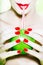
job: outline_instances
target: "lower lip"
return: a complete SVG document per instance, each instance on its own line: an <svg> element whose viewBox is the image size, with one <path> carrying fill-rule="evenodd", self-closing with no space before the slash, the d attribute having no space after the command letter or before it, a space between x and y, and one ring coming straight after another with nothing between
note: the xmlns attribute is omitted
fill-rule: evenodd
<svg viewBox="0 0 43 65"><path fill-rule="evenodd" d="M31 4L21 4L17 3L17 4L20 8L22 11L24 7L25 9L26 10L29 6Z"/></svg>

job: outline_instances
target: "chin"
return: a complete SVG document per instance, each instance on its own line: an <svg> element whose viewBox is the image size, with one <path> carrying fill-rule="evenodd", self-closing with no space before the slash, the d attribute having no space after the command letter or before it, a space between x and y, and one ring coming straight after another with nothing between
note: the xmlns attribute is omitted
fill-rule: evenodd
<svg viewBox="0 0 43 65"><path fill-rule="evenodd" d="M22 15L23 14L23 10L18 7L19 6L14 6L12 5L13 10L19 15ZM31 8L30 5L26 10L25 8L24 14L26 15L30 12Z"/></svg>
<svg viewBox="0 0 43 65"><path fill-rule="evenodd" d="M18 11L16 12L20 15L22 15L22 11L18 12ZM23 13L25 14L29 13L27 12Z"/></svg>
<svg viewBox="0 0 43 65"><path fill-rule="evenodd" d="M14 8L14 9L18 15L22 15L23 14L23 10L19 9L21 8L16 9L18 8ZM24 14L26 15L31 11L31 7L30 7L28 8L24 11Z"/></svg>
<svg viewBox="0 0 43 65"><path fill-rule="evenodd" d="M22 15L23 13L22 14L23 10L15 10L18 15ZM29 10L25 10L24 13L26 15L31 11Z"/></svg>

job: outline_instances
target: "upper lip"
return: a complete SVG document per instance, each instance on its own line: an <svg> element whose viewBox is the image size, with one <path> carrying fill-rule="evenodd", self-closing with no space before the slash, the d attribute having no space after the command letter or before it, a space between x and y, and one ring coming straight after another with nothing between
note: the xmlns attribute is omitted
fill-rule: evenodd
<svg viewBox="0 0 43 65"><path fill-rule="evenodd" d="M28 6L30 4L25 4L17 3L18 5L23 6Z"/></svg>
<svg viewBox="0 0 43 65"><path fill-rule="evenodd" d="M24 9L20 6L26 6L25 10L29 5L30 4L25 4L17 3L18 6L22 9Z"/></svg>

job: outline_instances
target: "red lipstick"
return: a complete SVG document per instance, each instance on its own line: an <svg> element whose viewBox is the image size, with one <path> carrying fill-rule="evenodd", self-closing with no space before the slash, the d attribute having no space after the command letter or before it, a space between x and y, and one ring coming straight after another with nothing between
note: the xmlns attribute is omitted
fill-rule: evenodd
<svg viewBox="0 0 43 65"><path fill-rule="evenodd" d="M30 4L25 4L17 3L17 4L20 8L22 11L24 6L26 10L27 9L29 5Z"/></svg>

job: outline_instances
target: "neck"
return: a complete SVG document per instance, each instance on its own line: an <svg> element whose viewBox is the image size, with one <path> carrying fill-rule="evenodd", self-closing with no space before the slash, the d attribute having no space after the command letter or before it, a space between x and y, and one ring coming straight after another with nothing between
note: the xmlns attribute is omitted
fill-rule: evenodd
<svg viewBox="0 0 43 65"><path fill-rule="evenodd" d="M25 27L25 24L27 24L26 22L30 23L27 25L29 25L29 26L33 24L32 20L33 22L34 20L37 16L36 10L34 9L32 9L27 15L26 14L24 18L21 19L24 19L20 22L22 22L22 26Z"/></svg>
<svg viewBox="0 0 43 65"><path fill-rule="evenodd" d="M29 19L34 16L36 15L36 10L34 6L31 11L27 13L25 17ZM21 16L23 15L19 15L12 7L12 9L15 15L19 18L23 17Z"/></svg>
<svg viewBox="0 0 43 65"><path fill-rule="evenodd" d="M16 14L15 14L16 13L12 10L14 12L14 16L15 15L18 20L18 21L22 21L20 22L22 23L22 27L26 27L24 26L23 25L25 25L25 21L27 21L29 24L30 26L33 22L32 21L37 17L37 13L36 12L35 7L33 7L30 12L26 15L23 21L21 19L23 18L21 17L20 17Z"/></svg>
<svg viewBox="0 0 43 65"><path fill-rule="evenodd" d="M36 14L36 9L34 8L25 16L26 18L26 19L30 20L34 18L35 16L36 18L37 12Z"/></svg>

